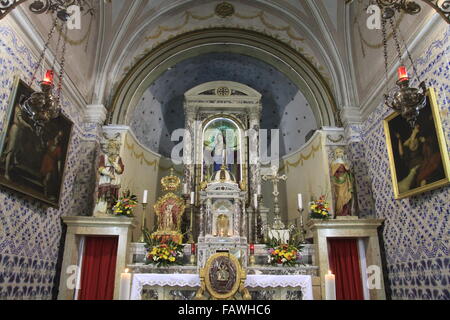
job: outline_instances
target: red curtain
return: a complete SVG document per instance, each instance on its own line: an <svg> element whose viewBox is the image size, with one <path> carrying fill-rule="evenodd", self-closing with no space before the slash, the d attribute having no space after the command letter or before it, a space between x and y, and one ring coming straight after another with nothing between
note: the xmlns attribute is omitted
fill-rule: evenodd
<svg viewBox="0 0 450 320"><path fill-rule="evenodd" d="M82 264L81 279L81 284L78 299L81 300L113 300L115 283L115 274L117 254L118 244L118 237L87 237L85 241L85 246Z"/></svg>
<svg viewBox="0 0 450 320"><path fill-rule="evenodd" d="M357 239L328 239L330 269L336 278L336 296L337 300L364 300L364 296L362 283L360 266L358 250Z"/></svg>

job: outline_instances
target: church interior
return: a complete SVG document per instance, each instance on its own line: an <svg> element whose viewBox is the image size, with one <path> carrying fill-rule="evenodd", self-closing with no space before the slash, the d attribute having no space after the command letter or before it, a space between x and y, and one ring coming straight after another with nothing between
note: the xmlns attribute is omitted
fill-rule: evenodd
<svg viewBox="0 0 450 320"><path fill-rule="evenodd" d="M449 228L450 208L450 12L447 0L110 0L0 0L0 300L450 300Z"/></svg>

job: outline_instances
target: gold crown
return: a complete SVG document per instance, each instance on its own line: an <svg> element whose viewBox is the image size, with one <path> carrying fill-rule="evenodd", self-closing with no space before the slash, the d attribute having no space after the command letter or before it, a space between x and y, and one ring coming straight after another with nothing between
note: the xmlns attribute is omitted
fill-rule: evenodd
<svg viewBox="0 0 450 320"><path fill-rule="evenodd" d="M175 191L180 187L181 183L181 182L180 178L174 175L174 170L172 167L170 170L170 174L167 176L162 178L161 180L161 184L163 188L164 191Z"/></svg>

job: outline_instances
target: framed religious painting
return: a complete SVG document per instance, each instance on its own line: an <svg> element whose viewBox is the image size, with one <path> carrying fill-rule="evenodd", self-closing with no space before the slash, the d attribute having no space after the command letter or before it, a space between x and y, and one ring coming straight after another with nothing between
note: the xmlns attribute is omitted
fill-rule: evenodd
<svg viewBox="0 0 450 320"><path fill-rule="evenodd" d="M400 114L396 112L384 120L384 124L394 193L396 199L402 199L444 186L450 184L450 173L449 157L435 92L433 88L428 88L426 96L426 106L421 111L413 128Z"/></svg>
<svg viewBox="0 0 450 320"><path fill-rule="evenodd" d="M0 135L0 185L40 200L53 207L59 208L60 196L73 124L68 118L62 115L48 122L42 127L38 127L30 115L29 108L26 107L26 101L34 91L28 85L16 77L13 88L7 112L3 124L3 129Z"/></svg>

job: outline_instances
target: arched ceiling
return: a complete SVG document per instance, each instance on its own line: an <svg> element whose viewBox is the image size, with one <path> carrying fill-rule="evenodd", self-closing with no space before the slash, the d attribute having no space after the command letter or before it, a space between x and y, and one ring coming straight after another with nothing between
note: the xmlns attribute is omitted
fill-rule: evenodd
<svg viewBox="0 0 450 320"><path fill-rule="evenodd" d="M171 134L174 130L184 127L184 118L183 103L184 93L190 89L205 82L225 80L239 82L249 86L262 94L262 104L263 108L261 125L261 129L280 129L280 156L296 151L304 144L306 134L319 126L308 101L296 85L281 72L272 66L258 59L240 54L221 52L203 54L187 59L175 65L165 72L150 85L143 95L138 105L128 118L131 127L139 140L150 149L165 156L170 157L171 151L175 143L171 141Z"/></svg>
<svg viewBox="0 0 450 320"><path fill-rule="evenodd" d="M126 1L112 0L110 4L103 5L103 30L101 59L99 63L94 102L104 104L110 108L115 90L130 68L143 56L159 45L174 37L191 31L212 28L235 28L255 31L270 36L287 44L307 58L327 82L339 107L350 105L354 100L353 84L349 70L347 38L345 31L348 19L347 15L348 11L344 1L328 0L280 0L276 1L264 0L228 0L234 6L234 13L227 17L221 17L215 13L216 6L224 1L173 0L169 1L157 0Z"/></svg>
<svg viewBox="0 0 450 320"><path fill-rule="evenodd" d="M180 112L182 94L188 89L203 82L215 80L229 80L245 83L263 94L263 127L272 128L282 127L282 154L296 151L304 142L304 136L312 129L325 125L339 124L339 110L358 103L353 84L350 48L348 38L349 10L344 1L324 0L228 0L235 12L222 17L215 8L225 1L215 0L144 0L134 1L112 0L100 3L97 59L94 72L96 76L92 104L103 104L110 112L110 118L116 112L115 107L123 109L112 123L132 125L141 141L154 151L167 155L170 144L167 139L170 131L182 123L182 117L174 118L169 114ZM190 52L182 59L170 56L153 70L145 69L153 76L140 79L132 86L126 88L133 99L115 103L114 99L120 88L140 61L172 40L190 33L213 29L230 30L240 30L271 38L286 45L284 60L280 63L274 49L266 48L258 53L258 44L246 50L246 42L229 40L225 43L198 44L203 47L209 45L214 49L184 48ZM293 63L283 63L289 60L300 60L305 60L295 68ZM184 77L176 72L186 72L196 76L192 78ZM161 130L160 135L151 138L152 131ZM170 83L171 90L164 88L163 82ZM225 61L229 69L219 67ZM271 81L260 80L266 77L277 80Z"/></svg>

